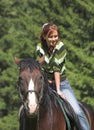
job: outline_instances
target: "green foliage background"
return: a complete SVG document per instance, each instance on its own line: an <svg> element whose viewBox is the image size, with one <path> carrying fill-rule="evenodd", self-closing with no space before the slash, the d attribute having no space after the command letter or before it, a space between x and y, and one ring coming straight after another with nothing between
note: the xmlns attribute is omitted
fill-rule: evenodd
<svg viewBox="0 0 94 130"><path fill-rule="evenodd" d="M35 47L39 41L39 37L42 25L47 22L53 22L59 27L61 34L61 39L65 44L68 51L67 62L67 72L70 83L78 99L87 103L94 107L94 1L92 0L54 0L0 0L0 130L18 130L18 110L21 104L19 96L18 88L17 83L18 73L18 69L15 63L13 58L15 55L21 58L31 57L35 57Z"/></svg>

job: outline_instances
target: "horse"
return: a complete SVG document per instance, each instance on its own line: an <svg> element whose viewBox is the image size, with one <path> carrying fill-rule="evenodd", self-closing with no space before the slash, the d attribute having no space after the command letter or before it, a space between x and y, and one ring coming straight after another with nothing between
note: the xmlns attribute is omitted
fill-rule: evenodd
<svg viewBox="0 0 94 130"><path fill-rule="evenodd" d="M37 61L32 58L22 59L15 57L15 61L17 64L19 68L19 75L18 79L19 93L22 101L22 105L19 110L19 130L79 130L80 128L79 123L73 110L66 100L63 99L52 89L49 86L48 80L46 75L42 69L40 65ZM94 130L94 122L93 124L94 118L94 110L90 107L80 102L80 104L86 115L90 125L90 130ZM66 110L67 108L67 112Z"/></svg>

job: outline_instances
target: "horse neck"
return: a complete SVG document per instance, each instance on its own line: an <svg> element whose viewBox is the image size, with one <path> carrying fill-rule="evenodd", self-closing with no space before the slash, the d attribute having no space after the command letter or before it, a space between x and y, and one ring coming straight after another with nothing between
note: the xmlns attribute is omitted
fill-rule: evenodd
<svg viewBox="0 0 94 130"><path fill-rule="evenodd" d="M40 103L40 108L44 110L45 107L45 110L49 109L49 107L51 104L51 93L49 89L49 86L45 83L44 87L41 98Z"/></svg>

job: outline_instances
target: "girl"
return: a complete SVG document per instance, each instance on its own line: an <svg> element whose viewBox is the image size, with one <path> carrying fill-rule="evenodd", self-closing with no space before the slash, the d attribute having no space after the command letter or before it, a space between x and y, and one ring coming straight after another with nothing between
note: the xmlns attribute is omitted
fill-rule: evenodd
<svg viewBox="0 0 94 130"><path fill-rule="evenodd" d="M59 34L60 34L58 29L56 25L52 23L47 23L43 25L42 31L40 37L40 41L41 41L37 46L37 59L42 66L42 67L44 71L47 75L48 77L48 81L51 87L53 87L61 97L66 99L71 105L73 107L74 111L76 114L79 120L81 127L81 129L79 130L89 130L89 125L87 120L83 112L78 103L70 85L67 78L66 79L66 75L65 70L66 72L65 61L66 55L67 53L63 42L60 41Z"/></svg>

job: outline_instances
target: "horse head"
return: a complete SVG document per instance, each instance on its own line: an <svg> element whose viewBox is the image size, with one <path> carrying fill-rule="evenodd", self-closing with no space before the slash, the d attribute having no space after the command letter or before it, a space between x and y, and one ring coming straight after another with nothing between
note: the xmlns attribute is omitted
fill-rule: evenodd
<svg viewBox="0 0 94 130"><path fill-rule="evenodd" d="M44 83L45 79L44 78L44 74L38 62L31 58L30 59L26 59L22 60L17 58L16 56L14 59L17 64L19 68L19 76L18 80L19 92L21 98L24 105L24 107L26 111L29 115L33 115L37 113L38 112L38 108L40 103L42 99L44 87Z"/></svg>

